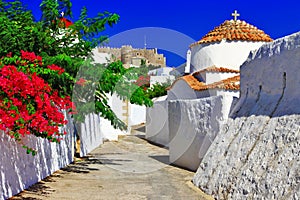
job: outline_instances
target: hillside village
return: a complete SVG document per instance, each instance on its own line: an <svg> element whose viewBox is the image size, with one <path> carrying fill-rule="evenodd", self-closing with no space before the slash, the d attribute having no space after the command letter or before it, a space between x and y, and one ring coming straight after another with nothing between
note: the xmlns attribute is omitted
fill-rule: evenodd
<svg viewBox="0 0 300 200"><path fill-rule="evenodd" d="M153 99L154 103L153 107L136 106L120 99L112 93L108 101L119 118L126 122L128 126L145 125L145 140L168 149L170 164L189 170L194 172L193 184L216 199L300 199L300 186L299 158L300 150L300 110L298 105L299 93L297 86L299 82L300 50L300 33L296 33L286 37L274 40L265 32L245 21L239 19L239 14L235 11L232 15L233 19L226 20L211 30L198 41L188 47L184 75L176 79L170 75L171 69L157 73L174 81L167 91L167 95ZM9 163L8 167L0 169L0 179L2 187L0 189L1 199L5 199L62 167L72 162L72 153L67 149L73 149L74 140L70 135L58 146L48 144L40 154L52 157L52 161L43 161L43 156L36 158L30 158L23 163L17 174L11 173L8 181L4 174L16 167L15 162L10 161L21 149L16 145L14 149L8 146L9 137L1 134L0 139L4 145L0 145L0 151L7 152L0 161ZM155 50L141 49L137 50L128 45L118 48L99 48L94 50L94 57L96 62L108 62L112 60L121 60L126 67L139 66L143 58L150 65L156 65L166 69L166 58ZM122 135L129 135L131 130L123 131L114 129L110 122L94 114L90 114L80 126L82 136L80 155L85 156L95 148L107 140L116 140ZM35 178L19 185L21 179L26 179L26 174L34 174ZM32 145L41 146L45 145L42 140L32 140ZM63 128L70 132L74 132L74 127L70 125ZM48 169L42 172L42 168Z"/></svg>

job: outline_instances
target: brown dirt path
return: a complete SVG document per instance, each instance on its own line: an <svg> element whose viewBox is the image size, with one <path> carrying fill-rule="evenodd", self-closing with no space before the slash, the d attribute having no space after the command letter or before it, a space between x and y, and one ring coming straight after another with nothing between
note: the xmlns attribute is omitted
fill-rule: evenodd
<svg viewBox="0 0 300 200"><path fill-rule="evenodd" d="M124 136L117 142L106 142L95 150L86 158L77 160L75 163L57 172L10 199L31 199L35 200L52 199L65 199L87 199L91 200L95 199L108 200L144 200L142 199L165 200L203 200L214 199L206 195L193 185L191 181L194 174L195 173L169 165L168 160L168 150L151 144L143 139L144 133L135 131L135 135Z"/></svg>

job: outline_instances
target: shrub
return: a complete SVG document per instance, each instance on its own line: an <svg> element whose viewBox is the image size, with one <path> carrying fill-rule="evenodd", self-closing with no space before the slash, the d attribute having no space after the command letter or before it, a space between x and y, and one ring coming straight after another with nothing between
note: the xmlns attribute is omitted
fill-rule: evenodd
<svg viewBox="0 0 300 200"><path fill-rule="evenodd" d="M50 77L63 76L69 77L68 76L63 69L55 65L47 66L43 65L42 57L37 56L33 53L21 51L21 56L13 56L9 54L1 59L0 78L0 129L9 135L17 141L22 143L21 139L27 135L32 134L38 137L45 138L52 142L60 142L65 132L61 133L58 127L65 125L67 122L64 117L63 110L71 109L73 106L69 96L61 96L58 90L54 89L42 78L38 75L46 75ZM35 154L35 150L24 145L27 150L27 153Z"/></svg>

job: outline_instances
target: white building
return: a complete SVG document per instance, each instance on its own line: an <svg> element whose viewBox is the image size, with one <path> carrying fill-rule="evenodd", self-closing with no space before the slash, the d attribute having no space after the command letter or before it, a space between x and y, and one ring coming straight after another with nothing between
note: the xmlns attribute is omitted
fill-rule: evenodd
<svg viewBox="0 0 300 200"><path fill-rule="evenodd" d="M251 50L256 50L262 46L266 42L272 41L269 35L265 34L262 30L260 30L256 27L244 21L239 20L233 19L235 20L227 20L219 26L215 28L207 34L199 41L190 45L191 55L191 72L193 72L207 68L207 67L216 66L237 70L239 70L240 67L247 58Z"/></svg>
<svg viewBox="0 0 300 200"><path fill-rule="evenodd" d="M230 95L238 98L239 92L239 70L236 70L224 68L220 68L213 66L193 73L179 78L173 83L168 92L168 100L193 99L205 98L206 97L222 95Z"/></svg>
<svg viewBox="0 0 300 200"><path fill-rule="evenodd" d="M261 30L243 21L236 19L236 13L233 13L234 20L227 20L204 36L201 40L190 45L190 48L187 54L187 61L185 71L187 75L178 79L173 83L168 92L168 108L169 140L170 162L192 170L196 170L207 150L222 126L227 119L232 106L239 95L240 84L239 69L241 65L245 62L251 51L256 50L265 43L273 40ZM165 119L155 119L159 121Z"/></svg>
<svg viewBox="0 0 300 200"><path fill-rule="evenodd" d="M207 34L200 40L190 45L190 48L187 53L187 61L185 71L188 75L181 78L174 83L169 92L169 96L170 100L181 99L191 99L219 95L223 92L228 93L233 87L236 92L230 93L233 96L238 96L238 78L234 79L229 78L239 75L239 68L246 60L250 52L259 48L265 43L273 40L261 30L254 26L247 23L247 22L235 19L238 15L235 11L233 20L227 20L223 23L215 28ZM218 89L220 92L210 91L208 95L204 91L209 89ZM222 84L223 80L227 85ZM227 88L228 83L231 86ZM223 85L221 88L219 84Z"/></svg>

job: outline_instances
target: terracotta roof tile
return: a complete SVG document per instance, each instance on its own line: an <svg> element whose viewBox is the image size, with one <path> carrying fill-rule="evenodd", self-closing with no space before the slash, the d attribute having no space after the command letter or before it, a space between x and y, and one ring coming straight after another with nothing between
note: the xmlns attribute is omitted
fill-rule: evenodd
<svg viewBox="0 0 300 200"><path fill-rule="evenodd" d="M180 77L173 82L171 86L166 89L168 90L172 89L175 84L180 80L184 80L192 89L196 90L203 86L204 85L206 84L197 80L199 79L195 78L192 74L188 75L187 75Z"/></svg>
<svg viewBox="0 0 300 200"><path fill-rule="evenodd" d="M185 75L187 76L183 76L182 79L182 80L186 81L186 82L191 88L195 90L199 90L204 87L205 87L205 83L198 81L199 80L192 75Z"/></svg>
<svg viewBox="0 0 300 200"><path fill-rule="evenodd" d="M247 41L260 42L258 41L267 42L271 42L272 40L269 35L265 34L264 31L261 30L254 26L249 24L244 21L236 20L237 21L231 20L227 20L219 26L214 28L214 29L207 34L200 40L190 45L190 47L192 47L199 44L208 43L219 42L224 39L231 41L235 41L238 40L243 41Z"/></svg>
<svg viewBox="0 0 300 200"><path fill-rule="evenodd" d="M211 66L213 67L210 67L194 72L193 75L197 75L204 72L215 72L230 73L241 73L239 72L241 71L232 69L221 67Z"/></svg>
<svg viewBox="0 0 300 200"><path fill-rule="evenodd" d="M181 77L174 82L171 87L168 88L169 91L174 85L175 85L178 80L183 80L194 90L198 91L202 91L211 89L215 89L234 90L240 90L240 75L235 76L227 79L223 80L210 84L206 85L205 83L201 82L196 78L192 75L187 75L182 77Z"/></svg>

